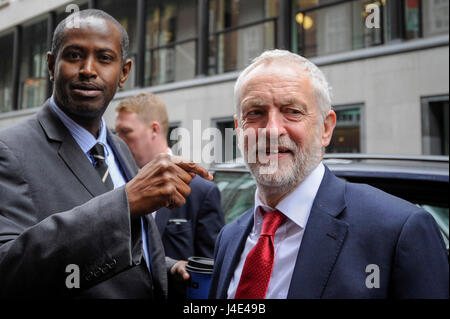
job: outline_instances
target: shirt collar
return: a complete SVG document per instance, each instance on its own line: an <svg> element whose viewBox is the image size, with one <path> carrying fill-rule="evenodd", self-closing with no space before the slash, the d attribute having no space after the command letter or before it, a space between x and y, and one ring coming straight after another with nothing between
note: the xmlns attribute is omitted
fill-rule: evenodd
<svg viewBox="0 0 450 319"><path fill-rule="evenodd" d="M52 95L50 99L50 106L55 112L60 119L67 128L77 143L86 155L90 150L96 143L100 142L105 145L107 145L107 141L106 137L107 135L105 122L102 116L99 133L99 135L97 139L88 131L84 128L74 121L61 110L56 104ZM106 155L108 155L108 149L106 146L105 149Z"/></svg>
<svg viewBox="0 0 450 319"><path fill-rule="evenodd" d="M324 175L325 167L321 161L316 168L312 171L300 185L295 188L293 192L292 192L277 204L275 208L281 212L297 225L304 229L308 220L311 209L318 190ZM274 209L264 204L259 197L258 188L255 193L255 201L254 220L256 225L256 220L263 217L260 210L265 211L275 210Z"/></svg>

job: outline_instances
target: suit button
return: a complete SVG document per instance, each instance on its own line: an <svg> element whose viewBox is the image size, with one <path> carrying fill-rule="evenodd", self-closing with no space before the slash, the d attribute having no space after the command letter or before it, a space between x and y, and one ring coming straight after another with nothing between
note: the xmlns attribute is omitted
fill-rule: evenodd
<svg viewBox="0 0 450 319"><path fill-rule="evenodd" d="M102 267L100 269L102 273L103 274L104 274L108 273L110 269L109 266L110 265L105 264L107 265L105 265Z"/></svg>
<svg viewBox="0 0 450 319"><path fill-rule="evenodd" d="M117 263L116 259L113 259L111 263L107 263L106 265L111 271Z"/></svg>
<svg viewBox="0 0 450 319"><path fill-rule="evenodd" d="M86 282L87 281L91 281L93 278L93 274L94 276L93 272L89 272L85 277Z"/></svg>

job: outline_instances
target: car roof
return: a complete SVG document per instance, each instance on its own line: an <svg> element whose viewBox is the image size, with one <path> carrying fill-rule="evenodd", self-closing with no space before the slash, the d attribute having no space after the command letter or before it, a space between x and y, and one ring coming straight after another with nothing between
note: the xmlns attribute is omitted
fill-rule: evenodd
<svg viewBox="0 0 450 319"><path fill-rule="evenodd" d="M387 155L371 154L325 154L323 162L338 176L355 176L385 178L395 178L425 180L431 180L449 183L449 156L430 156L426 155L412 156ZM231 162L227 163L216 164L210 167L210 171L240 171L244 172L249 170L241 157Z"/></svg>

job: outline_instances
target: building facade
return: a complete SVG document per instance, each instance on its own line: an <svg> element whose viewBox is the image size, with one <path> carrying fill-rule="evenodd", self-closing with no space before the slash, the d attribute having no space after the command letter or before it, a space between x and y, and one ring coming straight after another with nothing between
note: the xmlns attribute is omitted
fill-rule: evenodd
<svg viewBox="0 0 450 319"><path fill-rule="evenodd" d="M157 93L167 104L171 129L181 127L192 133L189 148L196 152L211 140L205 135L201 144L195 141L202 138L201 129L212 127L221 132L221 160L240 155L233 148L233 136L225 142L226 132L233 127L232 117L234 113L233 87L238 74L251 60L266 49L279 48L288 49L309 58L323 70L333 89L332 103L339 119L332 142L326 152L355 152L412 155L449 155L449 0L154 0L85 0L75 1L53 0L0 0L0 127L8 126L36 112L52 91L46 67L46 52L50 49L52 33L56 25L72 11L87 8L100 8L113 15L128 31L130 38L130 57L134 63L127 85L117 93L105 115L108 126L113 127L115 116L114 108L121 99L143 92Z"/></svg>

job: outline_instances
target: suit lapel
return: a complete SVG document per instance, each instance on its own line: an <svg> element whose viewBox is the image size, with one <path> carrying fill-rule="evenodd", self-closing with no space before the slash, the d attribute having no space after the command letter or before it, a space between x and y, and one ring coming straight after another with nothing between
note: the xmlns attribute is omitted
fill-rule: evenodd
<svg viewBox="0 0 450 319"><path fill-rule="evenodd" d="M345 183L336 177L326 168L324 177L316 197L314 201L298 255L288 294L288 298L296 299L311 298L321 298L328 280L341 249L347 233L348 224L336 218L345 208Z"/></svg>
<svg viewBox="0 0 450 319"><path fill-rule="evenodd" d="M241 256L243 250L245 246L246 240L253 226L254 219L253 218L254 207L252 209L246 212L241 218L237 220L237 227L231 227L231 233L227 235L230 238L227 238L228 245L224 254L224 257L221 269L225 271L224 275L220 276L218 287L218 295L221 300L227 298L227 290Z"/></svg>
<svg viewBox="0 0 450 319"><path fill-rule="evenodd" d="M118 141L116 142L117 137L113 136L107 129L107 140L108 144L111 148L114 154L115 159L119 164L120 169L122 170L122 174L125 178L126 182L130 181L136 174L138 169L135 164L129 161L130 157L131 156L127 156L122 148L120 143Z"/></svg>
<svg viewBox="0 0 450 319"><path fill-rule="evenodd" d="M43 109L38 113L38 118L41 125L49 139L59 142L60 146L58 150L59 155L80 182L89 192L94 197L104 193L108 190L107 189L98 177L98 174L89 160L80 148L67 129L57 116L51 109L48 100L44 105Z"/></svg>

